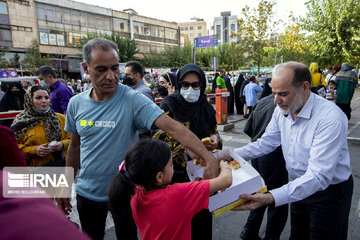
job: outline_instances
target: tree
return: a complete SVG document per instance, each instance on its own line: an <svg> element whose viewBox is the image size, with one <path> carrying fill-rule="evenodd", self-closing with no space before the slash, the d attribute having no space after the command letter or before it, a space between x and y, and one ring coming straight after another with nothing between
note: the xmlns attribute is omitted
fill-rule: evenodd
<svg viewBox="0 0 360 240"><path fill-rule="evenodd" d="M9 64L7 60L4 57L4 55L8 52L9 48L8 47L4 47L0 46L0 69L2 69L7 68Z"/></svg>
<svg viewBox="0 0 360 240"><path fill-rule="evenodd" d="M272 10L275 3L267 0L262 0L256 9L251 9L247 6L242 9L242 13L243 17L238 20L239 27L237 35L241 35L242 38L241 43L242 46L247 53L253 64L258 67L258 74L260 68L262 65L265 54L264 48L268 46L271 35L272 29L271 25L277 25L272 23L272 18L273 14Z"/></svg>
<svg viewBox="0 0 360 240"><path fill-rule="evenodd" d="M9 61L9 66L13 68L20 68L20 57L16 52L11 59Z"/></svg>
<svg viewBox="0 0 360 240"><path fill-rule="evenodd" d="M308 38L315 43L312 50L319 58L322 65L340 63L344 61L347 61L354 64L360 60L360 30L359 26L360 20L360 0L310 0L307 4L308 12L305 18L302 18L302 28L312 33Z"/></svg>
<svg viewBox="0 0 360 240"><path fill-rule="evenodd" d="M36 69L44 65L48 65L51 66L51 62L49 57L46 55L42 55L40 52L38 41L34 39L29 47L25 49L25 57L23 61L23 67L27 68L30 73L31 71L31 75L36 73Z"/></svg>
<svg viewBox="0 0 360 240"><path fill-rule="evenodd" d="M309 58L314 58L310 50L311 44L307 38L306 39L305 32L301 31L301 27L299 23L299 19L295 18L292 14L289 17L289 23L286 28L284 33L280 37L276 43L278 48L278 56L282 55L284 62L291 61L306 62L305 60Z"/></svg>
<svg viewBox="0 0 360 240"><path fill-rule="evenodd" d="M88 33L86 37L85 38L81 40L79 48L82 49L83 46L90 40L94 38L102 38L110 40L114 42L118 45L119 51L119 62L127 62L133 60L138 60L138 59L135 55L139 53L139 50L138 50L136 41L129 38L123 38L116 34L112 33L111 35L107 34L97 33Z"/></svg>

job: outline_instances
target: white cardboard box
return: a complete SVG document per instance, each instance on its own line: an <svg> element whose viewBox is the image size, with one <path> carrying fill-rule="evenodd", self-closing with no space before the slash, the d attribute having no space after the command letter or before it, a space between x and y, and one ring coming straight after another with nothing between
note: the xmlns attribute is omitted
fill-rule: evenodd
<svg viewBox="0 0 360 240"><path fill-rule="evenodd" d="M209 210L213 212L239 200L239 194L252 194L264 188L264 181L260 175L253 167L237 154L235 152L228 149L225 149L213 154L216 159L229 155L239 162L241 166L239 169L235 170L232 169L232 185L223 192L219 192L215 195L211 196L209 200ZM203 175L204 168L199 165L194 165L192 160L187 163L187 170L190 180L193 181L197 177L202 177Z"/></svg>

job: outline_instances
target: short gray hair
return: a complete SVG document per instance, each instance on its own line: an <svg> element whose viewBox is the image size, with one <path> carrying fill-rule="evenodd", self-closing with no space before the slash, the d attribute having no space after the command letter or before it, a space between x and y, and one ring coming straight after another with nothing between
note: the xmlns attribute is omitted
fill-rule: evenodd
<svg viewBox="0 0 360 240"><path fill-rule="evenodd" d="M118 55L119 55L119 51L118 46L115 42L105 39L101 38L96 38L89 40L83 47L82 53L83 55L83 60L89 67L91 56L91 54L92 50L96 49L100 49L106 51L110 51L113 49L115 50Z"/></svg>
<svg viewBox="0 0 360 240"><path fill-rule="evenodd" d="M294 74L294 76L292 80L292 84L297 88L299 88L304 82L308 81L310 83L310 87L312 83L312 77L308 67L302 63L291 61L292 62L288 62L280 64L279 64L274 67L272 75L274 76L279 69L283 68L287 68L292 70Z"/></svg>

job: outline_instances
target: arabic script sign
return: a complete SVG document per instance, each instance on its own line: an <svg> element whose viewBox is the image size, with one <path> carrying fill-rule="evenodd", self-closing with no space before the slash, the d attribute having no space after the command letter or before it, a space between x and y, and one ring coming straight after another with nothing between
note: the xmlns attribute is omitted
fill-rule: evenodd
<svg viewBox="0 0 360 240"><path fill-rule="evenodd" d="M213 36L205 36L203 37L199 37L195 39L195 47L198 48L205 47L209 47L216 46L217 44L217 40L213 38L215 37Z"/></svg>

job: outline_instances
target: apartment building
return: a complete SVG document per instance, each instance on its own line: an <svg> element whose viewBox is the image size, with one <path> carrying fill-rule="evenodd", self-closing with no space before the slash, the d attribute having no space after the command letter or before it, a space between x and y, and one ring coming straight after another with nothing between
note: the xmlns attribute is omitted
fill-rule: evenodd
<svg viewBox="0 0 360 240"><path fill-rule="evenodd" d="M69 0L14 0L4 1L0 0L0 46L10 46L10 53L18 52L21 57L24 57L25 48L28 47L33 39L38 40L41 53L50 55L52 63L56 69L61 69L68 74L75 73L79 73L79 65L80 61L79 57L80 51L79 47L81 39L89 33L95 32L109 34L115 33L123 37L129 37L137 42L141 55L153 51L160 52L167 46L180 46L180 31L177 23L164 21L156 19L138 15L136 11L132 9L127 9L123 11L119 11Z"/></svg>
<svg viewBox="0 0 360 240"><path fill-rule="evenodd" d="M194 43L194 39L200 37L204 36L208 36L208 32L206 22L202 19L198 18L194 18L195 21L190 22L186 22L180 23L178 24L180 28L180 33L188 36L188 41L192 44Z"/></svg>
<svg viewBox="0 0 360 240"><path fill-rule="evenodd" d="M238 33L238 21L237 15L231 15L231 11L226 11L228 12L221 12L220 17L215 17L214 20L213 24L211 27L211 34L216 36L216 38L218 42L218 44L222 44L226 42L230 43L235 41L240 40L240 36L231 36L235 33Z"/></svg>

